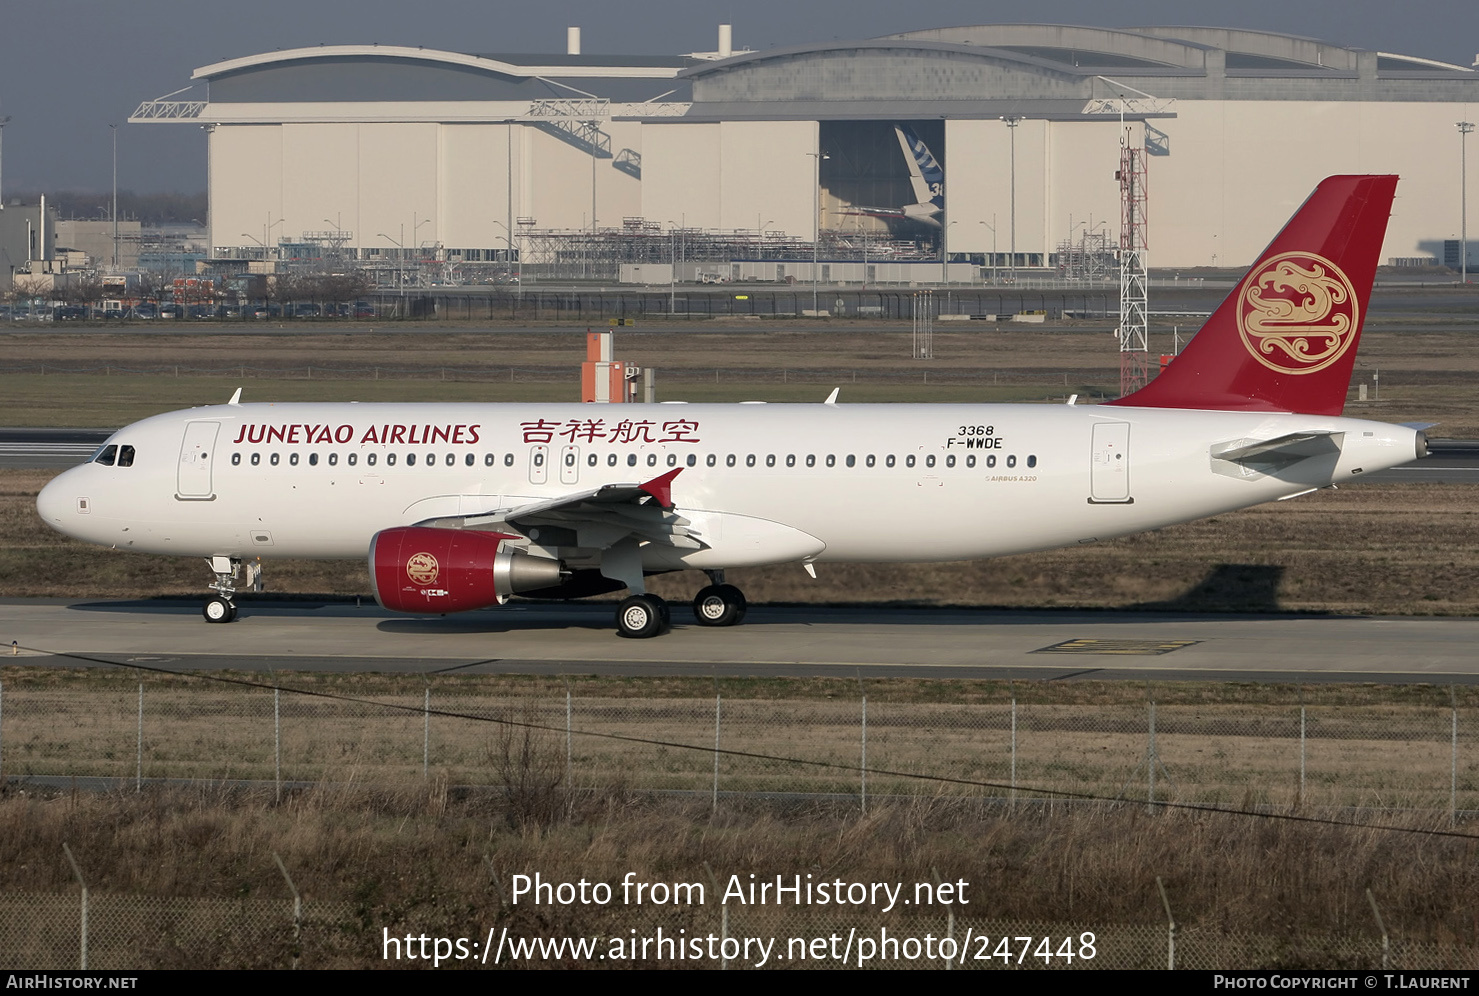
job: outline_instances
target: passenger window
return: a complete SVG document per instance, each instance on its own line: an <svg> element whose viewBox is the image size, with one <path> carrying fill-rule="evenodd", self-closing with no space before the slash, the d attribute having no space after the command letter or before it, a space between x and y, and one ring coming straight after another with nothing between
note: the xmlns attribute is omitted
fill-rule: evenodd
<svg viewBox="0 0 1479 996"><path fill-rule="evenodd" d="M328 466L336 466L338 461L337 453L330 453L328 456Z"/></svg>
<svg viewBox="0 0 1479 996"><path fill-rule="evenodd" d="M256 466L260 464L260 453L253 453L250 459L251 465Z"/></svg>
<svg viewBox="0 0 1479 996"><path fill-rule="evenodd" d="M1007 468L1014 468L1016 465L1017 459L1015 455L1009 455L1006 460Z"/></svg>
<svg viewBox="0 0 1479 996"><path fill-rule="evenodd" d="M270 455L270 461L271 465L276 466L279 464L279 454L275 453Z"/></svg>
<svg viewBox="0 0 1479 996"><path fill-rule="evenodd" d="M736 464L736 456L733 454L731 454L726 456L726 467L734 467Z"/></svg>
<svg viewBox="0 0 1479 996"><path fill-rule="evenodd" d="M95 456L94 461L103 465L109 466L113 466L116 458L118 448L116 444L110 444L102 448Z"/></svg>
<svg viewBox="0 0 1479 996"><path fill-rule="evenodd" d="M996 466L997 460L995 455L988 455L986 458L986 466L989 468L993 468Z"/></svg>
<svg viewBox="0 0 1479 996"><path fill-rule="evenodd" d="M934 455L930 455L926 457L926 467L931 468L935 467L936 459Z"/></svg>
<svg viewBox="0 0 1479 996"><path fill-rule="evenodd" d="M755 455L751 454L746 456L746 466L752 468L756 465L756 459Z"/></svg>
<svg viewBox="0 0 1479 996"><path fill-rule="evenodd" d="M414 466L416 462L416 455L413 453L408 453L406 459L406 466ZM393 458L388 458L388 462L392 463L394 462Z"/></svg>
<svg viewBox="0 0 1479 996"><path fill-rule="evenodd" d="M672 467L677 466L678 459L676 454L669 454L667 457L667 466Z"/></svg>
<svg viewBox="0 0 1479 996"><path fill-rule="evenodd" d="M289 455L289 463L293 466L297 466L299 462L299 454L295 452Z"/></svg>
<svg viewBox="0 0 1479 996"><path fill-rule="evenodd" d="M826 466L830 468L835 466L836 460L835 455L829 454L826 458Z"/></svg>
<svg viewBox="0 0 1479 996"><path fill-rule="evenodd" d="M689 454L686 459L686 464L688 467L692 467L696 466L697 460L696 454Z"/></svg>
<svg viewBox="0 0 1479 996"><path fill-rule="evenodd" d="M773 468L776 463L776 459L775 455L771 454L766 456L766 466Z"/></svg>
<svg viewBox="0 0 1479 996"><path fill-rule="evenodd" d="M866 466L870 468L874 467L876 462L875 456L870 454L866 458Z"/></svg>
<svg viewBox="0 0 1479 996"><path fill-rule="evenodd" d="M471 467L475 465L475 456L471 453L467 453L465 457L465 464L467 467Z"/></svg>
<svg viewBox="0 0 1479 996"><path fill-rule="evenodd" d="M886 457L885 461L886 467L891 468L895 467L895 456L891 454Z"/></svg>
<svg viewBox="0 0 1479 996"><path fill-rule="evenodd" d="M377 459L377 454L372 452L367 455L366 462L368 466L375 466Z"/></svg>
<svg viewBox="0 0 1479 996"><path fill-rule="evenodd" d="M456 461L455 454L449 453L445 456L445 465L449 467L454 466ZM469 465L471 465L471 459L469 459Z"/></svg>
<svg viewBox="0 0 1479 996"><path fill-rule="evenodd" d="M808 454L805 459L805 465L810 468L815 466L816 458L814 454Z"/></svg>
<svg viewBox="0 0 1479 996"><path fill-rule="evenodd" d="M232 458L232 465L236 466L240 465L241 461L241 453L233 453Z"/></svg>
<svg viewBox="0 0 1479 996"><path fill-rule="evenodd" d="M599 459L596 454L589 454L587 460L588 466L595 467L598 465Z"/></svg>
<svg viewBox="0 0 1479 996"><path fill-rule="evenodd" d="M537 468L544 466L545 456L542 451L536 451L532 456L533 466Z"/></svg>
<svg viewBox="0 0 1479 996"><path fill-rule="evenodd" d="M648 454L647 465L650 467L656 467L658 458L656 453Z"/></svg>
<svg viewBox="0 0 1479 996"><path fill-rule="evenodd" d="M308 460L310 466L316 466L318 463L318 455L316 452L309 455L309 462Z"/></svg>
<svg viewBox="0 0 1479 996"><path fill-rule="evenodd" d="M131 467L134 460L135 451L133 446L127 445L122 445L119 449L117 463L117 467ZM207 454L202 453L202 458Z"/></svg>
<svg viewBox="0 0 1479 996"><path fill-rule="evenodd" d="M355 466L358 458L356 453L349 453L346 458L347 466Z"/></svg>
<svg viewBox="0 0 1479 996"><path fill-rule="evenodd" d="M794 467L796 462L796 458L794 454L788 454L786 458L786 466L789 468Z"/></svg>
<svg viewBox="0 0 1479 996"><path fill-rule="evenodd" d="M387 453L385 459L388 466L394 466L397 458L395 453L391 452L392 453Z"/></svg>
<svg viewBox="0 0 1479 996"><path fill-rule="evenodd" d="M618 462L618 457L614 452L608 456L607 461L608 466L615 467Z"/></svg>
<svg viewBox="0 0 1479 996"><path fill-rule="evenodd" d="M711 467L715 467L717 464L717 454L709 454L706 458L706 466Z"/></svg>
<svg viewBox="0 0 1479 996"><path fill-rule="evenodd" d="M855 466L856 462L856 456L849 454L846 458L846 466L850 468Z"/></svg>
<svg viewBox="0 0 1479 996"><path fill-rule="evenodd" d="M907 455L905 461L906 467L910 468L914 467L916 463L916 459L914 455Z"/></svg>
<svg viewBox="0 0 1479 996"><path fill-rule="evenodd" d="M504 465L511 468L514 464L514 455L511 453L504 455Z"/></svg>
<svg viewBox="0 0 1479 996"><path fill-rule="evenodd" d="M1029 455L1027 459L1027 466L1030 468L1035 468L1037 464L1037 457L1034 455Z"/></svg>
<svg viewBox="0 0 1479 996"><path fill-rule="evenodd" d="M628 467L636 467L638 459L636 453L628 454L627 463Z"/></svg>
<svg viewBox="0 0 1479 996"><path fill-rule="evenodd" d="M490 467L494 466L496 463L496 455L491 453L486 453L484 459L485 466Z"/></svg>
<svg viewBox="0 0 1479 996"><path fill-rule="evenodd" d="M976 465L976 457L973 455L968 455L966 458L966 466L969 468L974 468Z"/></svg>
<svg viewBox="0 0 1479 996"><path fill-rule="evenodd" d="M948 455L946 458L946 467L954 467L956 463L956 459L954 455Z"/></svg>

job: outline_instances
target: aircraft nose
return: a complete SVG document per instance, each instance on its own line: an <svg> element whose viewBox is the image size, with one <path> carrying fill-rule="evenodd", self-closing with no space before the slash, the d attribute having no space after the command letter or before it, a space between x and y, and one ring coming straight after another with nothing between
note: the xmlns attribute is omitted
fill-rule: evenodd
<svg viewBox="0 0 1479 996"><path fill-rule="evenodd" d="M63 532L71 532L65 527L71 518L84 511L89 498L78 493L78 482L76 469L63 472L42 488L37 497L36 504L38 514L46 524Z"/></svg>

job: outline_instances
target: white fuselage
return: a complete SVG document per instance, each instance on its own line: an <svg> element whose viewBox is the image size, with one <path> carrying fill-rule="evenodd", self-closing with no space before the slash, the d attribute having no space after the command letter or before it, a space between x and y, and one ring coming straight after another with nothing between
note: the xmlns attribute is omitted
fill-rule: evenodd
<svg viewBox="0 0 1479 996"><path fill-rule="evenodd" d="M123 550L208 557L362 558L378 530L441 518L489 514L616 483L640 484L681 466L671 490L676 512L690 523L701 550L643 545L646 569L716 568L800 561L924 562L980 558L1094 541L1258 504L1410 461L1418 454L1418 434L1411 428L1336 417L1067 405L721 405L280 404L205 407L153 417L119 430L109 443L134 448L130 467L85 464L60 475L42 491L37 507L47 523L70 536ZM1331 448L1268 473L1215 459L1218 446L1272 439L1301 431L1328 434ZM579 544L555 543L543 552L580 560Z"/></svg>

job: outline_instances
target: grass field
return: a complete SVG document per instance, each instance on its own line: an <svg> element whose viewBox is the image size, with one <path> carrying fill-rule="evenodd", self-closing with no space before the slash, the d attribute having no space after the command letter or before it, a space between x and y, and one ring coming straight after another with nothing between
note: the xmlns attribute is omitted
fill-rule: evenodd
<svg viewBox="0 0 1479 996"><path fill-rule="evenodd" d="M370 331L330 334L311 328L277 334L55 332L8 335L0 377L0 425L117 426L158 412L223 401L240 385L247 401L577 401L578 371L584 356L584 328ZM658 399L725 402L747 400L812 402L841 386L843 402L1060 402L1072 393L1086 400L1117 395L1119 357L1104 323L1080 322L1039 330L936 331L933 360L912 360L910 333L874 328L837 327L822 332L765 326L740 332L727 327L619 331L617 356L657 371ZM1425 323L1366 330L1355 376L1373 390L1363 404L1353 384L1349 414L1378 420L1440 422L1433 434L1457 439L1479 435L1479 351L1471 348L1475 332L1432 331Z"/></svg>

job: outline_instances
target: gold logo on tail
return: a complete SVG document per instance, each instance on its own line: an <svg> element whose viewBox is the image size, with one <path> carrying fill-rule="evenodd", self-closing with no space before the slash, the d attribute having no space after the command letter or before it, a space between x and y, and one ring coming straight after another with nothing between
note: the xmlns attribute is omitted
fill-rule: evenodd
<svg viewBox="0 0 1479 996"><path fill-rule="evenodd" d="M1336 362L1353 345L1359 325L1359 309L1354 288L1344 273L1332 262L1314 253L1286 252L1265 261L1258 272L1243 283L1238 302L1237 323L1244 346L1263 365L1278 372L1299 375L1317 372Z"/></svg>
<svg viewBox="0 0 1479 996"><path fill-rule="evenodd" d="M428 585L434 583L439 575L439 563L431 553L423 552L411 556L406 563L406 573L411 580L420 585Z"/></svg>

